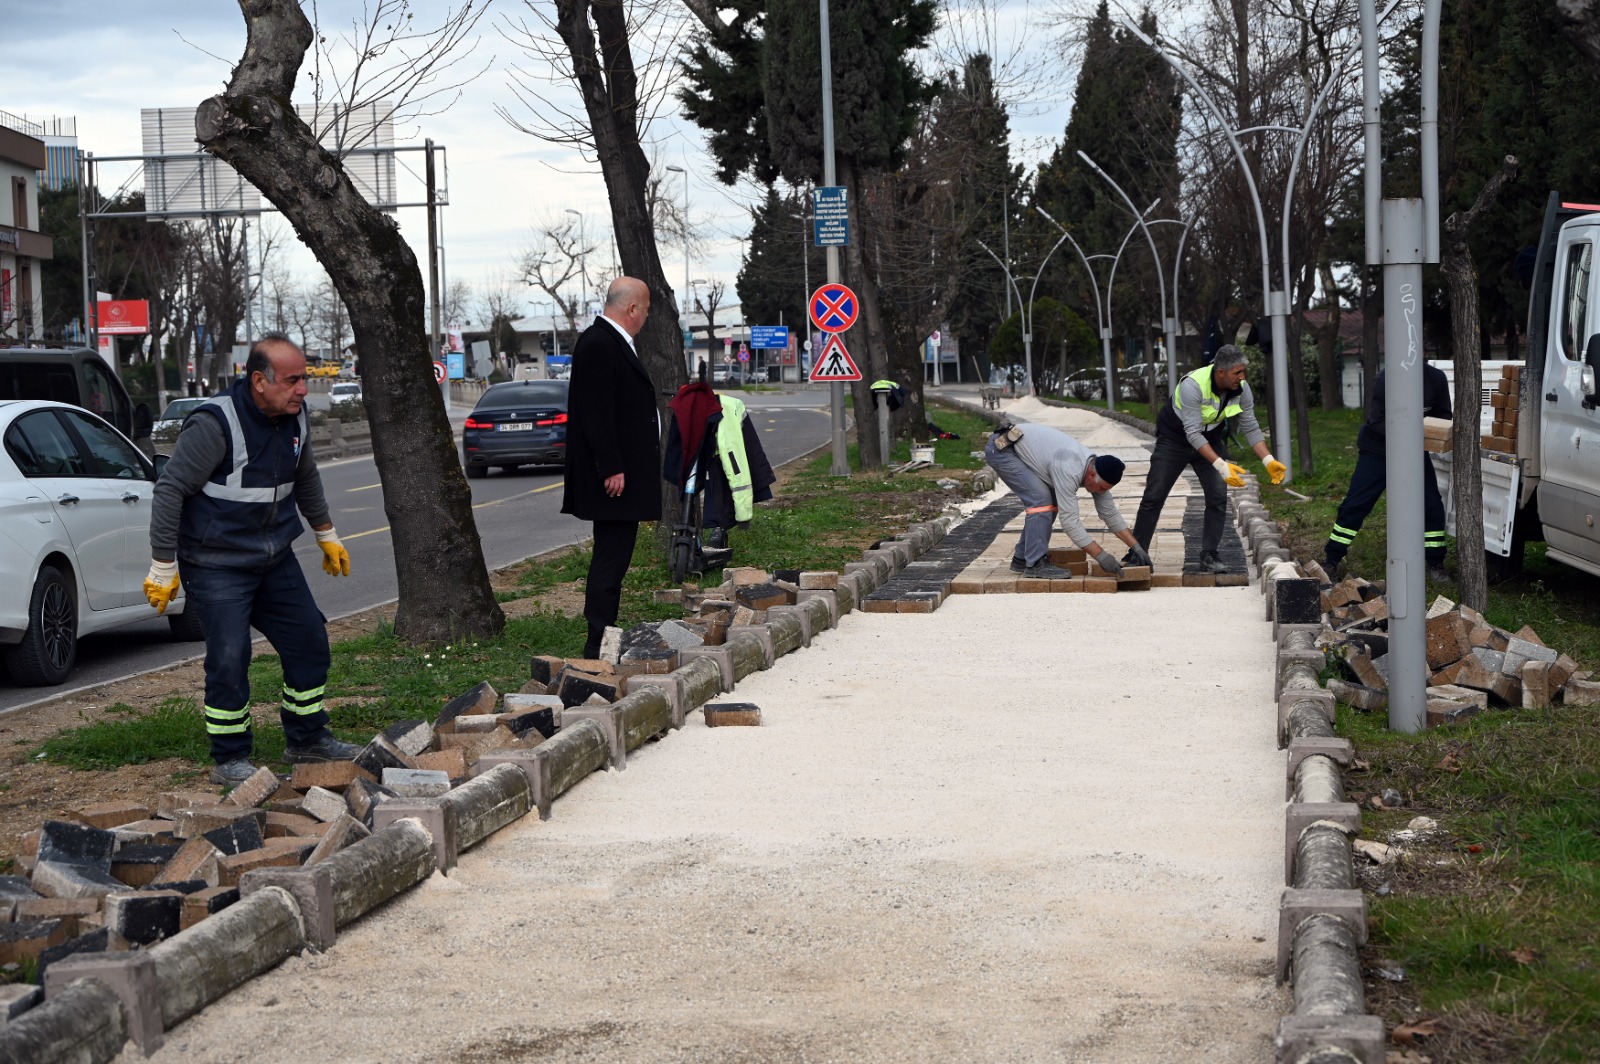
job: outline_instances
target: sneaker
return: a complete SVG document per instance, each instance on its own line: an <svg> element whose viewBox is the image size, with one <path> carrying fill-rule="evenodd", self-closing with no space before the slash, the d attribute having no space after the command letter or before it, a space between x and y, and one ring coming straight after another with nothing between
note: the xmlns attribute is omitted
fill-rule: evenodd
<svg viewBox="0 0 1600 1064"><path fill-rule="evenodd" d="M211 770L209 777L211 783L229 786L236 786L248 780L257 771L257 767L245 758L241 757L217 763Z"/></svg>
<svg viewBox="0 0 1600 1064"><path fill-rule="evenodd" d="M1025 563L1021 557L1013 556L1009 564L1009 568L1012 573L1022 574L1026 568Z"/></svg>
<svg viewBox="0 0 1600 1064"><path fill-rule="evenodd" d="M1022 575L1031 579L1073 579L1074 574L1051 564L1047 561L1042 561L1032 566L1028 566L1023 569Z"/></svg>
<svg viewBox="0 0 1600 1064"><path fill-rule="evenodd" d="M330 733L326 733L313 743L301 745L288 745L285 750L284 761L290 764L353 760L363 748L359 745L339 740Z"/></svg>
<svg viewBox="0 0 1600 1064"><path fill-rule="evenodd" d="M1202 574L1208 574L1219 575L1228 573L1230 569L1220 558L1217 551L1202 551L1199 557L1197 571Z"/></svg>

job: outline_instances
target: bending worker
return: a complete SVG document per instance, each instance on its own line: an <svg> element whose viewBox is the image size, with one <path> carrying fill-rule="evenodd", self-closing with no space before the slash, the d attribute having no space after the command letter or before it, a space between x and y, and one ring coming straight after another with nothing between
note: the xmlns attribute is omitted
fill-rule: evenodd
<svg viewBox="0 0 1600 1064"><path fill-rule="evenodd" d="M1226 460L1222 441L1229 419L1237 417L1249 445L1264 464L1273 484L1282 483L1287 468L1271 455L1253 411L1253 394L1245 378L1249 361L1239 348L1231 344L1219 348L1211 364L1184 375L1171 401L1162 408L1156 420L1156 438L1144 492L1136 516L1134 536L1141 548L1147 551L1171 489L1185 467L1193 468L1204 492L1205 504L1199 564L1200 573L1222 574L1229 570L1218 554L1226 516L1226 486L1243 487L1242 468Z"/></svg>
<svg viewBox="0 0 1600 1064"><path fill-rule="evenodd" d="M1365 420L1357 436L1358 461L1325 546L1325 568L1330 577L1334 577L1365 520L1386 488L1385 373L1380 370L1373 383ZM1437 580L1449 579L1443 568L1446 552L1444 507L1432 461L1423 453L1424 477L1425 555L1429 578ZM1424 363L1423 392L1424 416L1449 420L1453 417L1449 381L1441 369Z"/></svg>
<svg viewBox="0 0 1600 1064"><path fill-rule="evenodd" d="M329 575L349 575L349 556L333 528L309 438L309 422L304 409L307 370L304 353L282 333L268 333L250 347L242 379L192 412L182 425L173 454L155 486L150 526L152 565L143 587L149 603L163 612L182 586L205 631L205 721L215 766L209 775L213 783L238 784L253 774L249 676L252 626L261 632L280 655L283 677L280 716L288 743L284 760L295 763L354 759L361 747L334 738L323 703L330 653L325 621L310 591L291 544L303 531L301 515L311 524Z"/></svg>
<svg viewBox="0 0 1600 1064"><path fill-rule="evenodd" d="M1074 575L1047 562L1053 514L1057 516L1061 530L1109 574L1121 575L1123 565L1088 534L1079 516L1076 495L1080 486L1092 494L1097 512L1108 530L1130 547L1130 558L1144 557L1137 564L1150 564L1118 509L1109 491L1123 477L1124 463L1113 455L1094 456L1079 441L1062 431L1042 425L1031 424L1006 428L990 436L983 457L1005 484L1021 499L1026 511L1023 531L1010 570L1032 578L1063 579Z"/></svg>

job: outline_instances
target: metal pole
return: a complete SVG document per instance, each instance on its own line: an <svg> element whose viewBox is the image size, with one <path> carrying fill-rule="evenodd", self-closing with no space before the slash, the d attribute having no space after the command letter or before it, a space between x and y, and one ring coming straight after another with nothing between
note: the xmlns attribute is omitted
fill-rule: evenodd
<svg viewBox="0 0 1600 1064"><path fill-rule="evenodd" d="M1360 19L1363 61L1364 192L1365 230L1365 260L1368 267L1382 263L1381 211L1382 189L1381 123L1381 97L1379 49L1375 0L1360 0Z"/></svg>
<svg viewBox="0 0 1600 1064"><path fill-rule="evenodd" d="M431 315L430 350L430 361L445 359L441 350L442 339L440 319L441 315L438 266L435 169L432 138L425 139L425 175L427 200L428 259ZM450 396L448 371L439 385L446 415L450 413Z"/></svg>
<svg viewBox="0 0 1600 1064"><path fill-rule="evenodd" d="M1440 38L1440 0L1426 0L1421 43L1421 69L1420 154L1424 224L1424 261L1436 265L1440 260L1440 214L1438 168L1438 73Z"/></svg>
<svg viewBox="0 0 1600 1064"><path fill-rule="evenodd" d="M1084 152L1080 149L1077 154L1100 176L1109 183L1122 199L1144 233L1158 274L1157 283L1160 298L1162 322L1168 336L1167 367L1169 388L1177 375L1172 339L1173 327L1168 315L1165 291L1165 279L1155 242L1144 217L1137 209L1131 199L1118 183ZM1144 214L1159 203L1159 198ZM1152 405L1156 398L1152 395Z"/></svg>
<svg viewBox="0 0 1600 1064"><path fill-rule="evenodd" d="M1009 185L1008 181L1003 187L1003 248L1004 260L1001 264L1009 279ZM1006 317L1009 318L1013 312L1010 288L1006 288Z"/></svg>
<svg viewBox="0 0 1600 1064"><path fill-rule="evenodd" d="M831 80L831 44L829 14L829 0L819 0L823 141L823 176L825 185L832 187L836 184L833 100ZM845 406L843 382L831 382L830 387L830 404L832 424L832 449L830 473L835 476L846 476L850 474L845 436ZM839 283L841 278L838 248L830 245L826 250L827 275L829 283Z"/></svg>
<svg viewBox="0 0 1600 1064"><path fill-rule="evenodd" d="M80 226L83 309L83 334L89 338L89 346L98 352L97 311L91 276L91 263L86 200L93 192L92 179L93 152L86 152L81 156L78 166L78 194ZM94 207L97 214L98 202Z"/></svg>
<svg viewBox="0 0 1600 1064"><path fill-rule="evenodd" d="M1388 511L1387 538L1387 588L1390 643L1388 689L1388 713L1390 729L1415 734L1425 727L1427 672L1426 665L1423 470L1423 381L1424 369L1421 309L1425 216L1420 199L1389 199L1382 202L1385 365L1386 494Z"/></svg>
<svg viewBox="0 0 1600 1064"><path fill-rule="evenodd" d="M1007 282L1008 305L1014 288L1019 312L1023 312L1020 289L1016 284L1006 263L980 240L976 240L977 245L993 258L1001 267ZM1029 335L1025 313L1023 313L1024 339L1026 345Z"/></svg>

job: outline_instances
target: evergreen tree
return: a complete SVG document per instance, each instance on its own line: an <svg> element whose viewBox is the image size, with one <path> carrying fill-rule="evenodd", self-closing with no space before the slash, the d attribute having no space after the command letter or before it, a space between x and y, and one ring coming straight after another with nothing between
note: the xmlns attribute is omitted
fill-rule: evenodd
<svg viewBox="0 0 1600 1064"><path fill-rule="evenodd" d="M750 210L752 222L748 253L737 277L736 288L746 321L771 324L785 321L804 332L808 281L813 289L825 279L825 255L814 245L803 194L794 191L781 195L770 186L764 201Z"/></svg>

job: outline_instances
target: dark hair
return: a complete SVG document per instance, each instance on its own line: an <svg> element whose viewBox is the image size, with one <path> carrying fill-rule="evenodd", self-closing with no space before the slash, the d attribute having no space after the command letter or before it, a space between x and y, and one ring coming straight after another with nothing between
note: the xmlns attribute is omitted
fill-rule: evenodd
<svg viewBox="0 0 1600 1064"><path fill-rule="evenodd" d="M251 346L244 365L245 380L250 380L256 372L262 373L270 383L275 383L275 372L267 353L267 347L276 344L284 344L294 347L298 347L287 334L277 331L270 331L261 335Z"/></svg>

